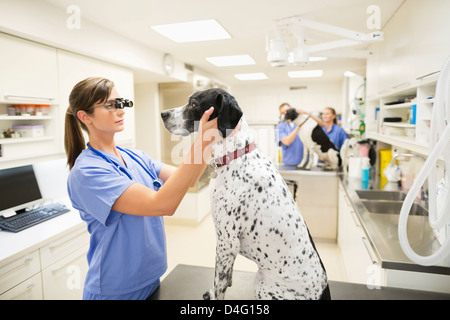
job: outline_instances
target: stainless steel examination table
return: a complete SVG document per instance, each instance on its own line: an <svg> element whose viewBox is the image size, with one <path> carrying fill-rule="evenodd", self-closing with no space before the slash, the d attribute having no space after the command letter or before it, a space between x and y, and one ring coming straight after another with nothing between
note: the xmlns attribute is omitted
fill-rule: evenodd
<svg viewBox="0 0 450 320"><path fill-rule="evenodd" d="M158 290L151 296L150 300L202 300L202 295L212 287L214 279L214 268L185 265L179 264L172 271L162 282ZM440 300L450 300L450 294L437 293L388 287L382 287L379 289L368 289L366 285L360 284L331 281L329 283L332 300ZM253 284L255 273L251 272L237 271L233 271L233 285L228 288L225 296L226 300L254 300L253 289Z"/></svg>

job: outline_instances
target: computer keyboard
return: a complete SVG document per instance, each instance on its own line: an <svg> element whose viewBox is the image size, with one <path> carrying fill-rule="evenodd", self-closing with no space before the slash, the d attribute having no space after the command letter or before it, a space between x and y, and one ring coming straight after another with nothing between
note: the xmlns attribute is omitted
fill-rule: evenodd
<svg viewBox="0 0 450 320"><path fill-rule="evenodd" d="M0 218L0 229L3 230L13 232L18 232L45 221L70 211L65 205L57 203L51 203L29 211L24 212L8 218Z"/></svg>

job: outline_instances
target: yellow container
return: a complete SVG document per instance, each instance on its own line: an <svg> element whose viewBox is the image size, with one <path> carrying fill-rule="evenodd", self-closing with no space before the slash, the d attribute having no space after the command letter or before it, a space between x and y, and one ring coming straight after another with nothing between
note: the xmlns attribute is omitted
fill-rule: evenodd
<svg viewBox="0 0 450 320"><path fill-rule="evenodd" d="M387 180L383 172L390 162L392 158L392 153L391 149L381 149L383 150L379 150L380 156L380 189L381 191L386 184L387 182Z"/></svg>

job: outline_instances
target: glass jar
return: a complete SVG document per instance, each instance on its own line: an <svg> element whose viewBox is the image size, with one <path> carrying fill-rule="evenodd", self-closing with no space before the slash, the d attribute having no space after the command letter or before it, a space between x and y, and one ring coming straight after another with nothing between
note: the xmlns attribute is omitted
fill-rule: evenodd
<svg viewBox="0 0 450 320"><path fill-rule="evenodd" d="M8 116L15 116L16 114L16 108L12 106L8 106L7 108L7 112Z"/></svg>
<svg viewBox="0 0 450 320"><path fill-rule="evenodd" d="M40 110L44 116L46 116L50 114L50 105L40 105L39 104Z"/></svg>
<svg viewBox="0 0 450 320"><path fill-rule="evenodd" d="M32 115L36 115L35 106L36 105L28 105L26 106L27 108L27 114Z"/></svg>

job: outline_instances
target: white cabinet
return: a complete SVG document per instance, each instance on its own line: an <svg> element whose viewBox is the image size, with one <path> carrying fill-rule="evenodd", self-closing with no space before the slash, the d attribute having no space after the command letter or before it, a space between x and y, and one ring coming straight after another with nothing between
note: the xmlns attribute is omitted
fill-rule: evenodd
<svg viewBox="0 0 450 320"><path fill-rule="evenodd" d="M0 34L0 68L1 72L0 83L0 102L12 103L16 102L47 103L57 103L58 91L56 48L46 46L3 34Z"/></svg>
<svg viewBox="0 0 450 320"><path fill-rule="evenodd" d="M86 256L89 246L89 235L84 224L75 230L54 239L40 248L32 252L5 264L0 264L0 300L6 300L15 299L22 300L35 299L40 300L45 299L50 300L81 299L82 295L85 277L88 269L88 265Z"/></svg>
<svg viewBox="0 0 450 320"><path fill-rule="evenodd" d="M72 252L60 260L54 263L42 271L43 292L43 298L46 300L78 300L82 299L83 287L86 274L88 270L88 265L86 257L88 249L86 245Z"/></svg>
<svg viewBox="0 0 450 320"><path fill-rule="evenodd" d="M58 97L58 79L56 49L0 33L0 66L1 70L0 83L0 131L6 131L15 125L28 126L42 126L44 132L43 136L35 137L23 137L3 138L0 134L0 168L4 166L4 163L36 157L56 154L58 150L58 136L56 120ZM25 105L33 109L37 106L45 105L45 115L30 115L21 108L16 108L20 115L8 116L7 108L14 105Z"/></svg>
<svg viewBox="0 0 450 320"><path fill-rule="evenodd" d="M86 231L85 226L53 241L40 249L43 289L43 298L47 300L64 299L81 299L85 277L88 267L86 256L89 244L89 235Z"/></svg>
<svg viewBox="0 0 450 320"><path fill-rule="evenodd" d="M338 225L338 241L343 259L348 281L355 283L360 283L375 287L384 285L384 272L374 252L357 215L346 193L341 184L339 184Z"/></svg>
<svg viewBox="0 0 450 320"><path fill-rule="evenodd" d="M26 280L4 293L0 295L0 300L41 300L43 299L41 274L39 273Z"/></svg>
<svg viewBox="0 0 450 320"><path fill-rule="evenodd" d="M40 259L38 250L33 252L25 255L7 264L0 267L0 294L4 293L27 279L40 272Z"/></svg>
<svg viewBox="0 0 450 320"><path fill-rule="evenodd" d="M337 237L337 205L338 197L337 193L338 185L338 175L305 175L297 179L298 189L296 202L307 225L311 235L315 239L319 239L335 241ZM321 193L325 197L318 197ZM287 177L283 174L285 178Z"/></svg>
<svg viewBox="0 0 450 320"><path fill-rule="evenodd" d="M413 152L426 155L428 151L428 141L429 129L433 100L428 98L434 96L435 85L438 73L443 66L450 53L450 25L447 14L450 10L450 0L431 0L427 1L411 0L403 3L391 19L383 28L385 39L381 42L368 47L372 54L367 60L366 90L367 94L366 118L365 120L367 137L407 149ZM417 119L415 124L411 124L406 120L411 105L416 105ZM390 102L407 97L417 99L413 102L395 106L386 106L386 102ZM402 117L401 123L383 123L384 117Z"/></svg>
<svg viewBox="0 0 450 320"><path fill-rule="evenodd" d="M73 252L78 249L86 247L86 246L89 241L89 235L84 228L81 228L76 231L61 237L53 241L40 249L41 260L41 264L42 268L46 268L51 265L65 257L68 253Z"/></svg>

